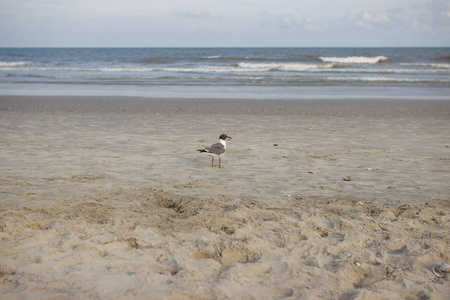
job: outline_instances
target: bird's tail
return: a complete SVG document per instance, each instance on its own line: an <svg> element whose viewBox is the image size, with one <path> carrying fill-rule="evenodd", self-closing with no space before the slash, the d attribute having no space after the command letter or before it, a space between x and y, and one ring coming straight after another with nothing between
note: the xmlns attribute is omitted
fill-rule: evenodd
<svg viewBox="0 0 450 300"><path fill-rule="evenodd" d="M208 152L204 149L197 149L197 151L199 151L201 153Z"/></svg>

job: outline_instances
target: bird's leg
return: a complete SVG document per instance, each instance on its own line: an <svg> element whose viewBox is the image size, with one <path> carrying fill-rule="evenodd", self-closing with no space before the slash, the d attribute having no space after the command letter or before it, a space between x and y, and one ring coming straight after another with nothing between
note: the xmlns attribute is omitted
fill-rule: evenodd
<svg viewBox="0 0 450 300"><path fill-rule="evenodd" d="M214 157L212 157L212 168L214 165Z"/></svg>
<svg viewBox="0 0 450 300"><path fill-rule="evenodd" d="M219 168L221 168L221 158L219 156Z"/></svg>

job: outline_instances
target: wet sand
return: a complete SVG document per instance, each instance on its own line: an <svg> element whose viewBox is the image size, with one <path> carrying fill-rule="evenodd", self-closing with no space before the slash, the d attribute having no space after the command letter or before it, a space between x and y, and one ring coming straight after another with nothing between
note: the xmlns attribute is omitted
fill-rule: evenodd
<svg viewBox="0 0 450 300"><path fill-rule="evenodd" d="M24 97L0 96L1 155L0 168L1 191L0 210L0 298L9 299L335 299L445 299L450 292L449 277L438 278L430 270L443 262L450 263L450 101L297 101L179 100L91 97ZM233 137L222 160L222 168L211 167L211 159L195 150L216 142L222 132Z"/></svg>

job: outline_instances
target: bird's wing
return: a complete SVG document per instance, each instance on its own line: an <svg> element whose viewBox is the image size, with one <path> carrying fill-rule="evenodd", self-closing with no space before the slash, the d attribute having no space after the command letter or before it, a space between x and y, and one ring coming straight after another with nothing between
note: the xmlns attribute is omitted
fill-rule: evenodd
<svg viewBox="0 0 450 300"><path fill-rule="evenodd" d="M204 149L211 153L219 155L223 154L225 152L225 148L224 145L219 142L214 144L209 147L207 147Z"/></svg>

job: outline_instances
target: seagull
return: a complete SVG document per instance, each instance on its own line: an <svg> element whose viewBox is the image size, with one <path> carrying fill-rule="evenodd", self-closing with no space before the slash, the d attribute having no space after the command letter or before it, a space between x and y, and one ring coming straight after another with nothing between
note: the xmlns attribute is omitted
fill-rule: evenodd
<svg viewBox="0 0 450 300"><path fill-rule="evenodd" d="M210 156L212 157L212 168L214 165L214 157L218 157L219 159L219 169L221 166L221 156L225 153L226 149L226 139L231 139L231 137L226 135L227 134L221 134L219 138L219 142L211 145L211 146L196 150L201 153L205 153Z"/></svg>

